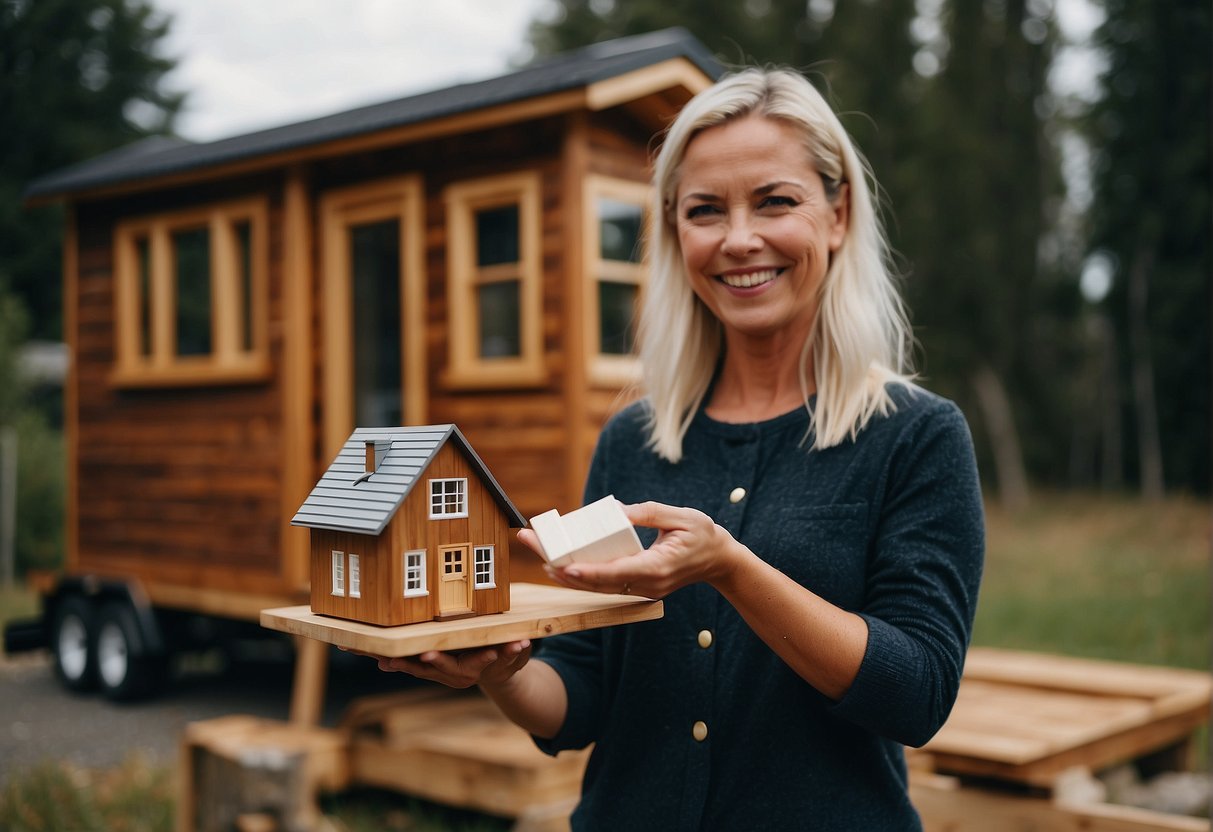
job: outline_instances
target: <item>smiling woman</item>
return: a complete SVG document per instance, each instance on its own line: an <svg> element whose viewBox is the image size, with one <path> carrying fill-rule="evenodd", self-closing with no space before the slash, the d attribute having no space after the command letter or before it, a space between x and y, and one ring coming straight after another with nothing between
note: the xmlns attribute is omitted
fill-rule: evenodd
<svg viewBox="0 0 1213 832"><path fill-rule="evenodd" d="M826 103L804 78L792 72L749 70L723 79L691 99L667 132L655 168L649 271L639 334L644 398L610 419L599 438L584 493L587 504L614 494L646 549L605 563L575 563L551 570L555 581L576 589L664 598L662 620L545 639L532 657L529 641L458 654L432 652L385 666L458 686L477 684L548 753L594 745L573 829L751 829L758 809L764 829L921 829L908 795L903 745L922 745L940 729L956 698L983 568L982 500L969 433L957 406L912 384L905 362L908 327L887 265L888 255L860 158ZM539 550L534 532L524 529L518 539Z"/></svg>

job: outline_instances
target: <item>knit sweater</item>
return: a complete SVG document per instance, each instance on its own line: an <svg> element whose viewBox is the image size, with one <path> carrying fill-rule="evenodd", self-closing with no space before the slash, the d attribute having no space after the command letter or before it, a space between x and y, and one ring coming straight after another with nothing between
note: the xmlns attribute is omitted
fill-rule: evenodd
<svg viewBox="0 0 1213 832"><path fill-rule="evenodd" d="M903 744L922 745L943 725L956 697L978 594L984 549L982 504L970 435L962 415L952 403L920 389L893 385L894 412L873 418L856 439L826 450L811 450L808 415L804 408L757 424L728 424L698 412L685 438L683 460L671 465L646 448L643 402L613 417L600 436L585 489L586 502L611 494L627 504L649 500L702 510L764 560L826 600L862 616L869 627L868 643L857 677L840 701L832 701L800 678L749 628L735 609L708 584L692 584L665 597L662 620L550 638L540 643L536 656L556 669L568 692L568 714L556 738L536 741L548 753L595 744L572 825L575 830L913 830L922 828L908 797ZM639 529L646 547L657 537L653 529Z"/></svg>

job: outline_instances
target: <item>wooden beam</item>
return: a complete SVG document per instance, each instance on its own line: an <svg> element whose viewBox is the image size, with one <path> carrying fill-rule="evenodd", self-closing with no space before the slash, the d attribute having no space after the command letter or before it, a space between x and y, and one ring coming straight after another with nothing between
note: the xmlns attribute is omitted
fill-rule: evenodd
<svg viewBox="0 0 1213 832"><path fill-rule="evenodd" d="M591 442L587 428L588 414L588 378L585 334L588 323L585 319L587 307L586 294L590 276L585 271L585 190L589 164L590 141L588 118L584 112L576 112L568 117L561 158L563 239L562 253L564 260L562 272L565 280L564 339L565 362L564 397L566 402L565 431L564 498L558 508L566 512L580 505L587 470L585 447Z"/></svg>
<svg viewBox="0 0 1213 832"><path fill-rule="evenodd" d="M313 390L312 377L313 350L312 305L313 288L311 203L306 174L303 168L296 166L288 170L284 192L282 231L282 251L280 280L283 301L282 434L282 572L286 585L306 588L309 576L309 530L290 526L289 521L310 491L319 469L313 455L314 429L312 407Z"/></svg>
<svg viewBox="0 0 1213 832"><path fill-rule="evenodd" d="M695 94L711 85L712 80L686 58L675 58L592 84L586 89L586 102L589 109L597 111L630 103L651 95L663 93L668 89L681 87Z"/></svg>
<svg viewBox="0 0 1213 832"><path fill-rule="evenodd" d="M79 562L79 375L78 337L79 279L79 246L78 221L75 205L69 203L65 209L62 261L64 288L63 336L68 350L69 358L64 388L64 434L66 458L65 561L68 570L73 569Z"/></svg>

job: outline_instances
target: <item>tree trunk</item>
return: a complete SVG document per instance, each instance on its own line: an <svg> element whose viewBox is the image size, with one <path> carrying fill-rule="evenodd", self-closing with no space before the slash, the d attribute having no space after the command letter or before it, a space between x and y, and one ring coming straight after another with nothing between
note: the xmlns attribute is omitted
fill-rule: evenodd
<svg viewBox="0 0 1213 832"><path fill-rule="evenodd" d="M1015 511L1027 507L1029 500L1028 481L1009 397L999 376L988 365L982 365L973 376L972 381L991 442L995 465L995 473L1000 501L1007 510Z"/></svg>
<svg viewBox="0 0 1213 832"><path fill-rule="evenodd" d="M1118 490L1123 485L1123 444L1119 376L1117 370L1115 331L1109 318L1101 314L1098 318L1100 361L1100 391L1099 404L1102 442L1101 463L1101 483L1105 490Z"/></svg>
<svg viewBox="0 0 1213 832"><path fill-rule="evenodd" d="M1162 499L1164 492L1163 465L1154 387L1154 379L1149 344L1147 309L1148 284L1154 261L1153 247L1143 244L1136 252L1129 276L1128 297L1129 307L1128 312L1131 355L1131 375L1135 402L1140 485L1142 497L1148 500Z"/></svg>

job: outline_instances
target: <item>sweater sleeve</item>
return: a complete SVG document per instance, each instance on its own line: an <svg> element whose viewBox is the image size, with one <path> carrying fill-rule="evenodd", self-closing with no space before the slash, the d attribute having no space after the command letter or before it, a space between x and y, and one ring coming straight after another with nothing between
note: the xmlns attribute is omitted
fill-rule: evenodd
<svg viewBox="0 0 1213 832"><path fill-rule="evenodd" d="M860 613L869 627L868 645L857 676L848 692L834 706L835 713L883 736L911 746L923 746L942 726L955 702L973 622L984 557L984 524L982 500L970 434L961 412L950 402L928 410L896 441L887 469L883 507L877 519L866 601Z"/></svg>
<svg viewBox="0 0 1213 832"><path fill-rule="evenodd" d="M548 664L554 669L565 685L568 705L565 721L555 737L548 739L533 737L538 747L552 756L562 750L583 748L597 740L597 730L604 722L599 715L603 713L605 699L603 671L606 631L598 629L550 637L539 642L535 658ZM609 426L600 435L592 460L583 496L583 505L610 494L608 480L610 431Z"/></svg>

